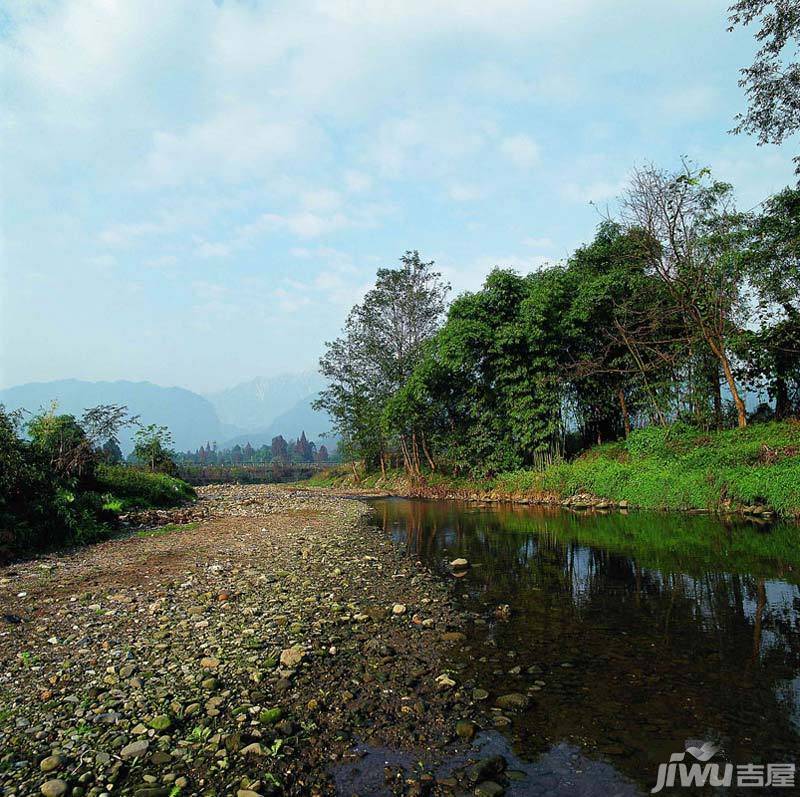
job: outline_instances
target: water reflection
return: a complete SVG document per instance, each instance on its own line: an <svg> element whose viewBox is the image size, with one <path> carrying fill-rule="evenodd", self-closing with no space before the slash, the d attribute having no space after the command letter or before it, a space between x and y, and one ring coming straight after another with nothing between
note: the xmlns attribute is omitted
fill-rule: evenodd
<svg viewBox="0 0 800 797"><path fill-rule="evenodd" d="M471 630L466 650L454 651L455 664L497 692L530 691L534 698L531 709L512 726L516 749L531 758L565 741L588 754L608 761L649 791L659 765L691 739L719 740L727 759L735 763L795 762L800 728L799 528L788 524L765 531L708 517L676 517L651 514L584 514L537 508L505 508L393 499L374 502L379 517L395 539L444 573L449 559L466 557L473 566L456 587L466 602L489 619ZM511 605L509 621L495 620L490 609L499 604Z"/></svg>

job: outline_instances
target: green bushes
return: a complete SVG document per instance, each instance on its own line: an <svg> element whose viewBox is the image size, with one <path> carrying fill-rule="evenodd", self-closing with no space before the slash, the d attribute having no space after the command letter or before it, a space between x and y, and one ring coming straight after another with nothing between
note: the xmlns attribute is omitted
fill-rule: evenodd
<svg viewBox="0 0 800 797"><path fill-rule="evenodd" d="M135 507L147 508L173 506L195 497L194 490L182 481L159 473L150 473L123 466L111 466L102 463L102 449L97 440L96 428L109 429L108 419L119 421L119 408L108 406L89 410L79 422L71 415L56 415L53 410L38 414L23 428L19 415L9 415L0 406L0 560L38 549L91 542L108 535L115 526L119 512Z"/></svg>
<svg viewBox="0 0 800 797"><path fill-rule="evenodd" d="M414 483L401 471L388 471L385 481L379 472L367 473L356 483L351 469L341 465L317 475L306 483L312 485L345 488L352 486L381 488L396 492L417 495L439 495L446 493L464 496L482 494L511 498L560 499L583 493L648 509L685 510L702 509L711 511L759 505L769 508L783 516L800 516L800 423L788 421L752 424L746 428L706 433L679 422L667 428L652 427L634 431L627 440L594 447L573 460L558 462L542 470L513 470L483 481L453 477L439 472L426 474Z"/></svg>
<svg viewBox="0 0 800 797"><path fill-rule="evenodd" d="M196 498L195 490L184 481L162 473L154 473L123 465L98 464L95 474L97 489L108 496L107 506L113 505L119 511L125 511L134 508L156 508L172 506Z"/></svg>

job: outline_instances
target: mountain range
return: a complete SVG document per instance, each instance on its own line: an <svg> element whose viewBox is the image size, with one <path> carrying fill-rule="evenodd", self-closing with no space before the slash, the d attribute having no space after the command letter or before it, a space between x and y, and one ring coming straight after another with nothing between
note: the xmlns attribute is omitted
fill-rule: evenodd
<svg viewBox="0 0 800 797"><path fill-rule="evenodd" d="M147 382L62 380L24 384L0 390L0 404L10 411L20 409L35 412L55 401L60 412L81 415L85 409L102 404L123 404L146 425L152 423L167 426L172 433L177 450L194 450L209 441L216 441L220 449L249 442L256 447L271 442L272 437L282 434L287 440L298 437L303 430L310 441L318 441L331 428L327 416L312 409L311 404L324 384L317 374L306 372L266 378L260 377L205 396L180 387L163 387ZM121 446L126 453L132 449L133 430L125 429L120 435Z"/></svg>

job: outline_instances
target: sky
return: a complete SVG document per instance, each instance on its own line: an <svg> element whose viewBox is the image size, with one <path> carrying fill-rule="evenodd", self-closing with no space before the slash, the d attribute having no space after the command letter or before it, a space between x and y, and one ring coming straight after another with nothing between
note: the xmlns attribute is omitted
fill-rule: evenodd
<svg viewBox="0 0 800 797"><path fill-rule="evenodd" d="M267 2L256 0L2 0L0 24L0 386L62 378L144 380L202 391L216 390L254 377L311 369L379 268L394 265L409 248L436 262L457 292L477 289L494 265L530 271L567 257L588 240L635 166L651 162L670 169L687 156L735 185L740 205L749 208L793 180L792 147L757 147L753 139L727 133L745 102L736 79L755 49L751 30L726 32L726 0L298 0Z"/></svg>

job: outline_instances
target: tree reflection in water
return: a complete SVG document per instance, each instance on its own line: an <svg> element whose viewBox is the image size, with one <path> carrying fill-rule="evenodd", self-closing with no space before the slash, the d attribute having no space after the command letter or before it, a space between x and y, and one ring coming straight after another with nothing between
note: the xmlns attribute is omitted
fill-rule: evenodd
<svg viewBox="0 0 800 797"><path fill-rule="evenodd" d="M643 786L652 787L657 767L689 739L720 740L727 759L735 763L795 762L800 726L800 589L800 528L787 523L764 530L744 523L725 523L714 517L632 513L578 513L540 507L479 507L469 504L388 499L374 502L376 514L397 542L445 574L447 560L464 556L473 566L455 587L467 604L489 620L474 625L464 648L453 651L454 665L484 683L494 693L535 689L531 710L514 722L510 733L518 751L532 758L562 741L578 745L586 754L606 759ZM512 606L510 621L496 621L490 609L501 603ZM519 676L508 672L521 666Z"/></svg>

